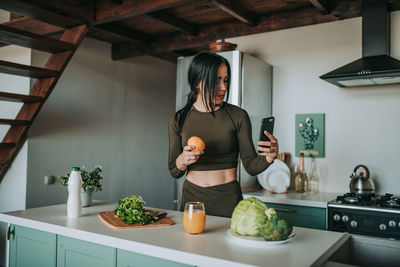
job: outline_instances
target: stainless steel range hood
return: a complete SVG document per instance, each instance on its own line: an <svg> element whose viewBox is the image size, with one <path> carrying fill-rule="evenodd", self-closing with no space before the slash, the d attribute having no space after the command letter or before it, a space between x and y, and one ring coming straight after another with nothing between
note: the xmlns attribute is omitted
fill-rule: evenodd
<svg viewBox="0 0 400 267"><path fill-rule="evenodd" d="M400 83L400 61L389 56L390 46L390 14L387 9L387 0L364 0L362 7L362 58L348 64L319 77L339 87L344 87L363 86Z"/></svg>

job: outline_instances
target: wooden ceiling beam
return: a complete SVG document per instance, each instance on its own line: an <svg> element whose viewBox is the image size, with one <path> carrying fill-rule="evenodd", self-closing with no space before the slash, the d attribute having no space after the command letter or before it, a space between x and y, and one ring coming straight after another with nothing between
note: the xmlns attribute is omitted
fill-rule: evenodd
<svg viewBox="0 0 400 267"><path fill-rule="evenodd" d="M112 44L112 50L111 57L112 55L112 60L117 60L132 57L144 55L149 54L151 53L151 49L147 46L142 45L137 43L127 41L125 42L116 43ZM163 51L159 51L159 53L165 52L169 51L167 50Z"/></svg>
<svg viewBox="0 0 400 267"><path fill-rule="evenodd" d="M167 52L159 53L151 53L148 55L155 57L156 57L160 59L168 61L176 64L177 62L177 58L182 55L179 54L171 51L165 51Z"/></svg>
<svg viewBox="0 0 400 267"><path fill-rule="evenodd" d="M94 6L92 1L84 0L85 1L79 0L18 0L23 1L31 3L36 6L51 11L55 13L64 15L68 17L72 17L80 20L86 24L89 24L93 20L94 14Z"/></svg>
<svg viewBox="0 0 400 267"><path fill-rule="evenodd" d="M117 60L127 58L129 57L140 56L139 54L135 53L135 51L147 51L144 53L140 55L143 55L147 54L154 57L155 57L175 63L177 62L177 58L182 55L182 54L176 51L168 51L152 52L151 49L148 49L148 46L141 44L129 42L121 42L123 43L118 43L118 45L114 44L112 46L112 58L113 60ZM127 54L121 53L120 49L121 49L134 52L131 56L124 56ZM124 55L120 58L119 55ZM118 50L119 51L115 51L115 49L118 49Z"/></svg>
<svg viewBox="0 0 400 267"><path fill-rule="evenodd" d="M329 0L310 0L311 4L318 10L323 14L329 14L331 10L330 3L329 5Z"/></svg>
<svg viewBox="0 0 400 267"><path fill-rule="evenodd" d="M113 23L106 23L108 24L103 24L95 26L95 28L115 35L123 38L128 40L138 42L144 44L148 44L152 41L149 35L139 32L135 31L124 26Z"/></svg>
<svg viewBox="0 0 400 267"><path fill-rule="evenodd" d="M174 53L179 53L180 56L184 56L184 57L188 56L192 56L195 55L201 51L208 51L208 47L207 49L204 49L197 51L190 49L185 49L177 51Z"/></svg>
<svg viewBox="0 0 400 267"><path fill-rule="evenodd" d="M189 2L193 1L195 0L145 0L147 1L139 0L125 0L120 4L116 4L108 0L100 0L96 2L96 8L94 25L106 23L120 20L157 11L182 5Z"/></svg>
<svg viewBox="0 0 400 267"><path fill-rule="evenodd" d="M48 23L52 25L63 27L71 27L77 25L85 23L80 19L64 16L66 15L59 14L53 11L50 11L36 5L35 6L35 1L21 0L14 0L12 1L0 1L0 8L5 10L11 12L24 16L30 17L30 18Z"/></svg>
<svg viewBox="0 0 400 267"><path fill-rule="evenodd" d="M257 15L254 14L249 11L244 7L239 4L236 0L211 0L211 2L218 6L221 9L237 19L247 24L252 26L256 26L258 21Z"/></svg>
<svg viewBox="0 0 400 267"><path fill-rule="evenodd" d="M197 27L183 20L164 11L156 11L146 14L146 15L156 20L174 28L184 33L194 36L196 35L198 31Z"/></svg>
<svg viewBox="0 0 400 267"><path fill-rule="evenodd" d="M228 38L273 31L297 27L346 19L360 16L361 0L351 1L344 0L337 3L329 15L323 15L315 7L308 7L298 10L294 10L278 13L260 16L260 20L257 26L252 27L237 21L221 23L213 25L208 25L199 29L198 35L194 37L179 33L166 35L161 35L154 38L151 46L143 46L127 42L118 43L112 45L112 59L119 59L153 53L161 53L165 51L172 51L202 46L219 39Z"/></svg>

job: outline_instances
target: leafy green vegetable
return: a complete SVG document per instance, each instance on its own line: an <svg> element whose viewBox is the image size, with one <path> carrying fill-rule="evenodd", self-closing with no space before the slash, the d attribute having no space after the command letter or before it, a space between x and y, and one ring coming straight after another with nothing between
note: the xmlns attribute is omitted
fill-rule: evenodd
<svg viewBox="0 0 400 267"><path fill-rule="evenodd" d="M129 224L138 223L142 223L143 225L151 223L158 220L154 217L158 214L146 211L143 205L145 204L141 196L137 195L132 195L125 198L120 199L118 205L114 211L116 217L122 219L124 223Z"/></svg>
<svg viewBox="0 0 400 267"><path fill-rule="evenodd" d="M102 187L101 180L103 179L102 174L102 166L98 165L91 171L86 171L83 165L81 169L82 187L85 192L91 189L98 191L102 191ZM61 185L68 187L68 182L70 174L69 172L67 175L63 176L57 176L60 181Z"/></svg>
<svg viewBox="0 0 400 267"><path fill-rule="evenodd" d="M284 240L288 238L292 231L292 226L289 225L285 220L279 219L275 212L274 208L269 208L266 212L268 219L265 224L263 230L263 235L265 240L270 241L275 241Z"/></svg>
<svg viewBox="0 0 400 267"><path fill-rule="evenodd" d="M261 235L267 218L266 212L267 208L265 204L255 197L251 197L240 201L235 208L232 215L231 224L231 229L238 234L243 235L257 236Z"/></svg>

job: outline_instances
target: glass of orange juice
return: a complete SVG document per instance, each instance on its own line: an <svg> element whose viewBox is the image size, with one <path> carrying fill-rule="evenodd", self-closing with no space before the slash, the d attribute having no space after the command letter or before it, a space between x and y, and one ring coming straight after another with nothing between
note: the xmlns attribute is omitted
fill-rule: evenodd
<svg viewBox="0 0 400 267"><path fill-rule="evenodd" d="M188 202L186 203L185 204L185 208L183 216L183 225L186 232L190 234L198 234L202 233L205 227L206 221L206 215L204 205L204 203L200 202Z"/></svg>

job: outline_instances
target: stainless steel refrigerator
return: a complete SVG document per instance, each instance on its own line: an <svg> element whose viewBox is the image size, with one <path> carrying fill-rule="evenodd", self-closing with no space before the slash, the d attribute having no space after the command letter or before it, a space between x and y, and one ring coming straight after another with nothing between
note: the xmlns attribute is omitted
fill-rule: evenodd
<svg viewBox="0 0 400 267"><path fill-rule="evenodd" d="M231 69L231 80L230 93L228 102L244 109L248 112L252 125L252 133L253 141L256 147L258 141L262 118L271 116L272 112L272 66L262 60L245 53L238 51L230 51L218 53L229 61ZM187 75L189 66L194 56L178 58L177 73L176 110L183 108L187 101L187 96L190 91ZM239 158L238 171L238 180L242 188L243 192L251 191L259 189L257 178L249 175L244 169ZM178 210L180 206L181 192L183 183L185 178L183 177L175 181L174 192L174 202Z"/></svg>

